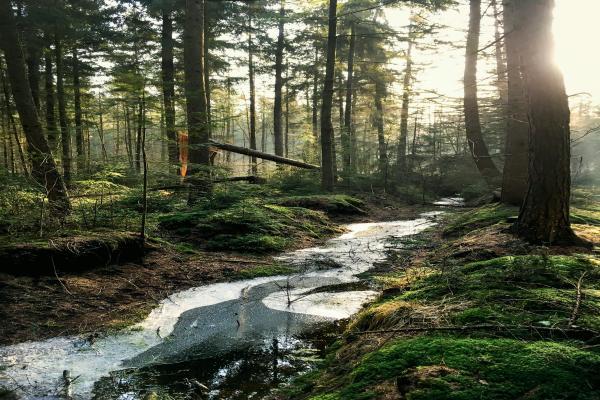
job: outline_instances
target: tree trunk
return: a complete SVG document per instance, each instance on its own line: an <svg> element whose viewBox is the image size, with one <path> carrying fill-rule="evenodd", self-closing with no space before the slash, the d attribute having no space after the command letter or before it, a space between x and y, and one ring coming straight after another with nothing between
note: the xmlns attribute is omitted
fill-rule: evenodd
<svg viewBox="0 0 600 400"><path fill-rule="evenodd" d="M500 28L500 16L496 0L491 0L491 5L493 10L494 16L495 49L496 63L496 69L497 79L496 84L498 88L499 94L503 105L507 105L508 99L507 74L507 68L505 63L503 43ZM504 39L506 42L506 37Z"/></svg>
<svg viewBox="0 0 600 400"><path fill-rule="evenodd" d="M275 59L275 82L274 105L274 121L273 125L274 141L274 149L276 155L283 156L284 152L284 142L282 122L282 93L283 79L282 75L283 69L284 32L284 15L285 13L283 0L280 0L280 6L278 26L278 35Z"/></svg>
<svg viewBox="0 0 600 400"><path fill-rule="evenodd" d="M138 115L136 140L135 153L135 168L137 173L141 173L141 150L142 134L143 122L144 124L143 118L144 110L142 98L140 97L138 100Z"/></svg>
<svg viewBox="0 0 600 400"><path fill-rule="evenodd" d="M354 162L351 156L352 116L352 99L353 87L354 65L354 59L356 39L355 32L355 24L352 22L351 27L350 39L348 51L346 88L345 99L345 104L344 125L341 136L342 156L343 169L346 175L352 174L352 165Z"/></svg>
<svg viewBox="0 0 600 400"><path fill-rule="evenodd" d="M404 75L400 125L400 133L398 145L397 174L397 179L402 179L407 170L407 164L406 160L408 136L408 125L409 111L410 97L412 82L412 59L413 37L412 33L413 29L412 22L409 27L408 44L406 55L406 66Z"/></svg>
<svg viewBox="0 0 600 400"><path fill-rule="evenodd" d="M337 11L337 0L329 0L329 14L327 47L326 70L322 97L321 114L321 156L322 168L321 181L323 190L333 191L335 178L334 159L333 160L334 134L332 119L332 109L334 84L335 68L336 38L337 19L336 15Z"/></svg>
<svg viewBox="0 0 600 400"><path fill-rule="evenodd" d="M210 48L209 44L210 36L210 22L208 13L209 11L208 3L205 3L204 12L204 25L203 29L204 37L204 44L203 48L204 56L204 84L206 96L207 121L208 125L207 128L209 137L212 137L212 127L213 129L212 120L211 95L210 74L209 52Z"/></svg>
<svg viewBox="0 0 600 400"><path fill-rule="evenodd" d="M174 43L172 35L173 31L172 10L163 7L162 12L161 50L161 66L165 124L167 140L169 167L170 166L179 164L179 155L175 125L175 104L174 100L175 94L173 53Z"/></svg>
<svg viewBox="0 0 600 400"><path fill-rule="evenodd" d="M312 105L312 131L315 141L318 141L319 137L318 126L318 73L318 49L315 42L315 50L314 69L313 82Z"/></svg>
<svg viewBox="0 0 600 400"><path fill-rule="evenodd" d="M481 0L470 0L470 16L465 59L464 86L464 107L466 134L468 139L469 147L477 168L484 178L490 187L494 187L500 174L489 154L487 147L483 139L480 121L477 91L477 63L479 43L481 7Z"/></svg>
<svg viewBox="0 0 600 400"><path fill-rule="evenodd" d="M517 25L514 2L506 0L504 4L504 17L508 88L507 114L505 153L501 198L501 202L520 206L523 202L527 189L528 163L528 145L529 125L527 117L527 106L521 73L520 58L520 45L523 37Z"/></svg>
<svg viewBox="0 0 600 400"><path fill-rule="evenodd" d="M77 158L77 170L80 174L85 168L86 157L85 156L82 116L80 78L79 70L78 51L75 47L72 49L73 75L73 80L75 127L75 135Z"/></svg>
<svg viewBox="0 0 600 400"><path fill-rule="evenodd" d="M250 149L257 150L256 135L256 102L255 89L254 74L253 53L252 30L253 30L252 23L252 5L249 1L248 6L248 71L249 79L250 101L250 108L249 112L250 114L249 129ZM257 160L253 155L251 158L251 175L257 175L258 171L257 166Z"/></svg>
<svg viewBox="0 0 600 400"><path fill-rule="evenodd" d="M45 188L47 196L52 207L58 212L62 214L68 213L70 209L70 204L66 188L63 180L57 169L36 110L26 72L25 62L19 40L10 0L0 0L0 43L6 57L11 87L24 132L28 143L29 153L33 168L33 176L40 185Z"/></svg>
<svg viewBox="0 0 600 400"><path fill-rule="evenodd" d="M45 114L47 135L50 147L54 150L57 148L58 136L58 132L55 113L55 103L54 84L52 60L51 54L49 49L46 50L44 59L45 63L45 91L46 99L45 106L46 110Z"/></svg>
<svg viewBox="0 0 600 400"><path fill-rule="evenodd" d="M377 131L378 145L378 152L379 156L378 160L379 170L380 174L385 178L387 177L388 160L387 153L387 148L384 132L383 106L382 101L385 94L385 85L383 81L377 80L375 83L375 109L374 120Z"/></svg>
<svg viewBox="0 0 600 400"><path fill-rule="evenodd" d="M524 47L521 56L528 103L529 125L529 185L516 226L519 236L534 243L552 244L571 244L577 241L570 227L569 205L570 195L570 112L562 74L554 62L553 57L554 46L552 28L554 0L520 0L516 10L522 31Z"/></svg>
<svg viewBox="0 0 600 400"><path fill-rule="evenodd" d="M209 148L205 145L209 139L207 107L205 85L204 62L204 0L186 0L184 31L184 65L186 106L189 141L190 180L191 186L188 204L196 204L202 192L210 190L208 171L200 168L210 166Z"/></svg>
<svg viewBox="0 0 600 400"><path fill-rule="evenodd" d="M25 176L29 176L29 172L23 149L21 143L15 120L14 121L13 113L11 105L10 100L9 90L3 70L2 73L1 80L5 103L4 105L5 113L8 119L9 127L12 131L14 139L16 143L18 153L20 158L22 168Z"/></svg>
<svg viewBox="0 0 600 400"><path fill-rule="evenodd" d="M28 78L31 89L32 96L36 110L40 111L40 92L39 88L40 84L40 49L35 41L37 41L37 37L30 37L31 41L27 47L27 54L26 61L28 74ZM31 29L34 27L29 27L27 28Z"/></svg>
<svg viewBox="0 0 600 400"><path fill-rule="evenodd" d="M61 141L62 155L61 159L64 179L68 186L71 181L71 141L67 118L64 85L63 52L61 39L57 36L55 40L55 55L57 82L56 84L59 119L61 134Z"/></svg>
<svg viewBox="0 0 600 400"><path fill-rule="evenodd" d="M133 170L134 166L133 157L132 131L131 126L131 119L129 106L126 102L125 107L125 113L126 131L126 135L125 142L128 159L130 169Z"/></svg>

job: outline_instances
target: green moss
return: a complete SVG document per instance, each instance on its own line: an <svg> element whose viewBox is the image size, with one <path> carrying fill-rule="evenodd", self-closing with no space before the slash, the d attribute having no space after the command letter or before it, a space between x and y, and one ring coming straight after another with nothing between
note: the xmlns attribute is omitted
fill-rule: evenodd
<svg viewBox="0 0 600 400"><path fill-rule="evenodd" d="M499 399L514 399L518 398L537 399L597 399L600 394L600 377L597 373L600 367L600 354L581 350L568 343L561 344L547 341L525 342L509 339L477 339L448 336L430 336L399 340L365 357L353 370L349 378L350 382L341 392L340 398L347 400L377 398L376 385L390 379L397 379L399 389L408 399Z"/></svg>
<svg viewBox="0 0 600 400"><path fill-rule="evenodd" d="M196 243L210 250L228 250L260 253L280 251L292 245L296 239L300 239L304 237L319 238L339 231L323 213L298 207L287 207L279 205L265 204L255 200L245 200L222 209L216 210L197 209L186 212L173 213L160 218L160 227L167 230L189 242Z"/></svg>
<svg viewBox="0 0 600 400"><path fill-rule="evenodd" d="M454 237L462 235L474 230L506 221L509 217L516 217L518 214L518 208L497 203L470 210L452 217L443 231L443 236Z"/></svg>
<svg viewBox="0 0 600 400"><path fill-rule="evenodd" d="M279 200L278 199L278 204L290 207L300 207L322 211L332 215L351 214L365 214L364 208L365 204L363 201L348 195L335 194L337 195L320 195L298 196L285 197Z"/></svg>
<svg viewBox="0 0 600 400"><path fill-rule="evenodd" d="M263 265L244 269L236 273L236 276L242 279L248 279L260 277L280 275L288 275L293 273L297 270L289 266L278 264L274 264L270 265Z"/></svg>

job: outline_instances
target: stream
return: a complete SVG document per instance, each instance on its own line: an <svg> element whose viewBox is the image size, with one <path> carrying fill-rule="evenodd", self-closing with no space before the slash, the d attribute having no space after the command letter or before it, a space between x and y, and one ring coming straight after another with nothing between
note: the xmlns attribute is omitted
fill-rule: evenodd
<svg viewBox="0 0 600 400"><path fill-rule="evenodd" d="M84 336L61 337L0 347L0 385L27 399L119 399L124 400L165 398L254 399L264 398L273 388L314 367L323 354L324 349L340 331L342 322L360 310L362 305L378 296L377 292L360 283L357 275L371 269L374 264L385 260L388 243L392 239L416 234L435 224L435 218L439 211L420 214L416 219L386 222L349 224L346 232L320 246L287 253L278 258L283 262L296 265L298 272L289 276L276 276L206 285L175 293L162 301L144 321L122 331L94 339ZM436 205L453 207L458 199L443 199Z"/></svg>

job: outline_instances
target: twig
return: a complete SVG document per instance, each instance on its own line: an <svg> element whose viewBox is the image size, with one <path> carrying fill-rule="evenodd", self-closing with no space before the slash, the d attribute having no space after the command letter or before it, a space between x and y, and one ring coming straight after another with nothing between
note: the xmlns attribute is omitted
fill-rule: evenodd
<svg viewBox="0 0 600 400"><path fill-rule="evenodd" d="M53 271L55 276L57 280L60 284L66 293L72 296L72 294L68 289L63 283L60 279L57 273L57 272L54 261L53 256L50 256L52 267L53 265Z"/></svg>
<svg viewBox="0 0 600 400"><path fill-rule="evenodd" d="M587 272L588 271L584 271L578 280L576 287L576 298L575 305L572 312L569 322L569 327L573 327L578 317L582 297L581 286L584 278Z"/></svg>

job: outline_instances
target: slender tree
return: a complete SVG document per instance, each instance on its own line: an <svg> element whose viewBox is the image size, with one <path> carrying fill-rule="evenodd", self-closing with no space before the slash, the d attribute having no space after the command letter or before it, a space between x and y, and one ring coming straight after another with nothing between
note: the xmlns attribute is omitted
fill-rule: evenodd
<svg viewBox="0 0 600 400"><path fill-rule="evenodd" d="M478 170L486 180L490 186L494 186L496 181L500 174L491 157L482 135L477 90L477 64L479 44L481 12L481 0L470 0L470 13L465 60L464 83L464 103L465 125L468 145Z"/></svg>
<svg viewBox="0 0 600 400"><path fill-rule="evenodd" d="M257 149L256 134L256 104L254 63L253 56L254 51L252 35L253 29L252 21L253 11L253 7L252 2L248 2L248 71L250 95L249 124L249 135L250 147L253 151ZM251 158L251 171L252 175L256 175L258 172L257 158L253 156Z"/></svg>
<svg viewBox="0 0 600 400"><path fill-rule="evenodd" d="M345 99L344 122L343 130L341 134L342 158L343 169L346 174L352 173L354 161L351 156L352 153L351 148L352 139L351 139L353 131L352 126L352 109L353 97L352 99L354 80L354 57L356 44L355 23L352 21L350 29L350 39L348 48L347 65L347 75L345 93Z"/></svg>
<svg viewBox="0 0 600 400"><path fill-rule="evenodd" d="M409 26L408 40L408 44L406 52L406 64L403 81L403 90L400 123L400 132L398 145L397 166L397 177L401 178L407 170L406 153L407 155L408 128L409 106L413 75L413 68L412 51L414 43L413 38L413 32L414 28L412 20Z"/></svg>
<svg viewBox="0 0 600 400"><path fill-rule="evenodd" d="M284 141L282 121L282 110L283 106L282 95L283 78L282 74L283 70L284 31L284 18L285 16L284 1L280 0L280 8L278 22L278 35L275 60L275 82L274 105L274 110L273 114L274 118L273 128L274 140L274 145L275 155L284 156Z"/></svg>
<svg viewBox="0 0 600 400"><path fill-rule="evenodd" d="M170 165L175 165L179 163L179 156L176 131L175 128L175 101L174 62L173 57L174 49L172 11L169 6L164 5L161 11L162 15L161 46L161 70L164 110L165 128L167 140L168 158Z"/></svg>
<svg viewBox="0 0 600 400"><path fill-rule="evenodd" d="M511 0L504 0L504 17L505 41L507 65L507 78L508 82L506 112L507 121L506 126L505 159L503 173L501 199L503 203L521 206L527 190L528 164L528 145L529 125L527 117L527 104L525 96L520 61L520 47L523 39L521 30L518 26L519 24L515 19L515 2Z"/></svg>
<svg viewBox="0 0 600 400"><path fill-rule="evenodd" d="M189 203L194 204L198 200L200 193L204 190L210 189L209 180L206 175L207 170L202 170L201 167L206 167L210 165L209 149L207 145L209 138L204 68L204 0L186 0L184 32L184 56L185 90L187 117L189 139L191 171L190 182L192 186L190 190Z"/></svg>
<svg viewBox="0 0 600 400"><path fill-rule="evenodd" d="M21 122L28 144L28 151L33 167L32 175L41 186L45 188L51 206L58 212L64 214L69 212L70 204L65 184L57 169L36 110L26 72L25 62L18 35L10 0L0 0L0 44L5 54L11 87Z"/></svg>
<svg viewBox="0 0 600 400"><path fill-rule="evenodd" d="M322 167L321 176L321 181L323 189L329 191L333 191L335 178L334 159L333 160L334 133L332 121L332 110L334 85L335 67L336 43L337 13L337 0L329 0L328 21L328 34L327 45L326 68L322 98L321 113L321 163Z"/></svg>

